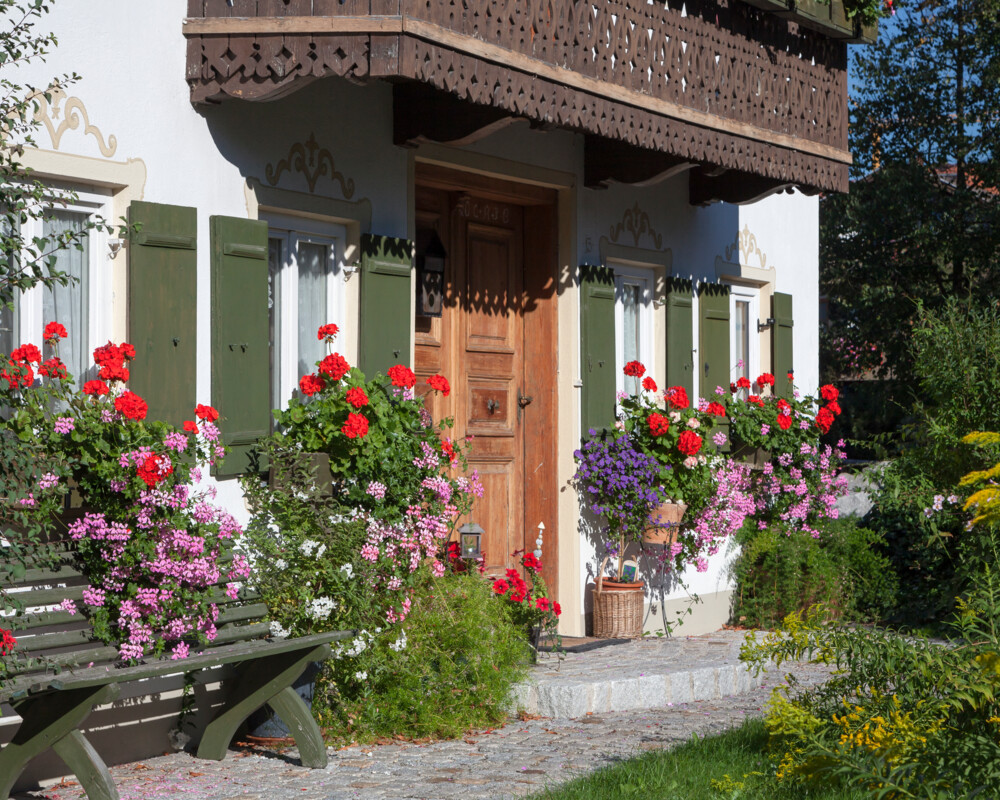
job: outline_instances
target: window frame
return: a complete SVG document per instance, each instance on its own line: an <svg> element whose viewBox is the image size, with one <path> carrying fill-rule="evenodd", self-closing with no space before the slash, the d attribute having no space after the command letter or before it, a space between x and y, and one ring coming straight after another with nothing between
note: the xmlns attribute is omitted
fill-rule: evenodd
<svg viewBox="0 0 1000 800"><path fill-rule="evenodd" d="M657 361L657 353L654 334L655 324L655 313L654 304L656 285L656 268L622 264L610 259L606 266L612 269L614 276L615 295L616 367L616 391L619 395L627 391L623 369L625 365L624 316L624 290L626 285L640 287L639 320L640 324L638 360L646 367L649 373L655 372Z"/></svg>
<svg viewBox="0 0 1000 800"><path fill-rule="evenodd" d="M87 329L83 338L85 354L89 354L97 347L112 339L113 333L113 282L112 267L101 263L102 255L110 260L107 231L102 228L92 228L88 232L86 245L88 271L85 303L87 310ZM60 182L50 182L46 198L51 204L52 210L80 214L92 219L96 214L109 220L112 213L113 194L111 190L97 187L86 187ZM47 287L37 284L24 291L15 292L13 347L30 342L42 347L44 328L48 322L57 321L69 327L66 320L49 320L44 318L44 294ZM27 243L44 234L44 218L29 218L22 226L22 237ZM89 363L80 374L74 376L77 386L96 375L96 367ZM76 195L73 201L66 200L68 191Z"/></svg>
<svg viewBox="0 0 1000 800"><path fill-rule="evenodd" d="M757 326L760 319L760 287L734 284L729 284L730 292L730 346L731 362L730 369L731 381L735 382L743 373L739 372L738 362L742 353L742 347L738 347L736 322L737 318L736 309L738 303L747 303L747 345L746 376L751 383L761 374L760 338ZM741 392L741 396L747 396L749 392Z"/></svg>
<svg viewBox="0 0 1000 800"><path fill-rule="evenodd" d="M272 364L271 389L272 406L284 409L298 390L299 332L299 268L298 249L300 244L315 244L331 247L327 268L326 307L326 322L335 322L343 328L346 286L345 252L348 246L347 230L344 225L291 215L264 213L259 217L268 223L269 263L271 240L282 241L282 264L277 274L277 313L274 319L274 334L276 341L271 342L272 356L277 355L277 375Z"/></svg>

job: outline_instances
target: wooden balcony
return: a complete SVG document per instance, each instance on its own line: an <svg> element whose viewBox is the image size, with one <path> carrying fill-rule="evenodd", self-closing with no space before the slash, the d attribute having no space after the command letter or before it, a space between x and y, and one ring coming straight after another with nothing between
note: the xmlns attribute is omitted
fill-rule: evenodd
<svg viewBox="0 0 1000 800"><path fill-rule="evenodd" d="M437 141L465 141L514 119L527 119L533 126L572 129L586 135L585 183L595 186L609 180L636 182L691 169L691 202L747 201L793 185L809 192L846 190L848 169L846 43L739 0L382 0L190 0L183 31L188 40L187 75L193 103L274 99L313 79L333 75L359 80L393 80L395 139L400 144L421 136Z"/></svg>

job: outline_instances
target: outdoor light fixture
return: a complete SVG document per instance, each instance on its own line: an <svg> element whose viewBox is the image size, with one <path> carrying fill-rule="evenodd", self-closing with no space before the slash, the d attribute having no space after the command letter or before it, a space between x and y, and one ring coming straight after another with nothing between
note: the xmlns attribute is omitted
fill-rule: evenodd
<svg viewBox="0 0 1000 800"><path fill-rule="evenodd" d="M438 317L442 316L445 261L447 257L447 253L438 235L434 232L422 255L418 255L417 266L418 315L430 317Z"/></svg>
<svg viewBox="0 0 1000 800"><path fill-rule="evenodd" d="M772 327L775 323L775 319L772 317L767 317L765 321L761 322L759 319L757 324L758 332L762 332L764 330Z"/></svg>
<svg viewBox="0 0 1000 800"><path fill-rule="evenodd" d="M467 523L459 528L461 553L462 558L471 559L479 559L481 556L481 540L484 529L476 523Z"/></svg>

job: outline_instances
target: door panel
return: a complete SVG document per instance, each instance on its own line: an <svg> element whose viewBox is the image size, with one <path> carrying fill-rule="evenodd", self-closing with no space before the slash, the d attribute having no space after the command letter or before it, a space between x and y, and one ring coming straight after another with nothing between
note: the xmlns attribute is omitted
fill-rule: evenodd
<svg viewBox="0 0 1000 800"><path fill-rule="evenodd" d="M434 391L426 395L429 409L435 417L454 417L453 437L470 437L469 469L478 471L485 490L468 519L483 526L487 570L493 575L518 564L509 554L518 549L534 549L538 522L544 520L547 530L543 561L550 592L554 595L557 560L555 489L554 415L556 360L555 316L555 196L529 187L521 202L521 187L497 182L497 192L470 192L464 175L418 166L415 209L417 254L436 233L446 250L444 305L441 318L417 316L415 323L415 365L419 391L426 392L425 380L439 371L449 379L453 390L447 399ZM531 481L526 480L525 454L532 449ZM519 394L534 396L531 404L519 409ZM525 508L531 507L533 518L526 521ZM526 301L528 277L532 288Z"/></svg>

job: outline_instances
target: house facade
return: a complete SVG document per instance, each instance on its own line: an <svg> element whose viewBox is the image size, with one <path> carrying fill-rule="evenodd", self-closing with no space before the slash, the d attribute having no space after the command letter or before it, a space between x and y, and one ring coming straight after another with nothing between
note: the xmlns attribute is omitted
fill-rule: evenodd
<svg viewBox="0 0 1000 800"><path fill-rule="evenodd" d="M703 398L742 375L794 370L800 389L817 387L818 192L847 190L846 40L737 0L631 0L459 2L455 0L105 0L56 4L46 21L59 36L59 48L30 75L36 84L66 71L83 77L39 104L40 134L22 160L42 179L76 190L80 201L45 224L71 226L90 213L136 226L128 241L94 232L86 249L59 256L81 283L54 294L32 289L0 326L2 348L40 339L43 324L56 316L72 331L66 361L79 375L96 345L130 340L138 351L130 387L148 400L151 412L178 424L198 401L218 407L230 454L216 479L219 500L245 518L238 481L254 442L322 354L314 332L325 321L340 325L339 351L369 374L406 362L423 378L441 371L454 392L432 400L435 416L454 416L456 434L474 436L471 461L487 488L473 516L482 527L489 569L504 569L514 549L533 549L542 523L544 575L563 606L563 634L586 632L590 584L599 560L570 481L582 434L613 421L616 391L629 391L620 367L638 358L661 387L679 384ZM713 630L726 621L731 588L722 551L708 565L650 598L650 631L697 593L701 599L683 632Z"/></svg>

